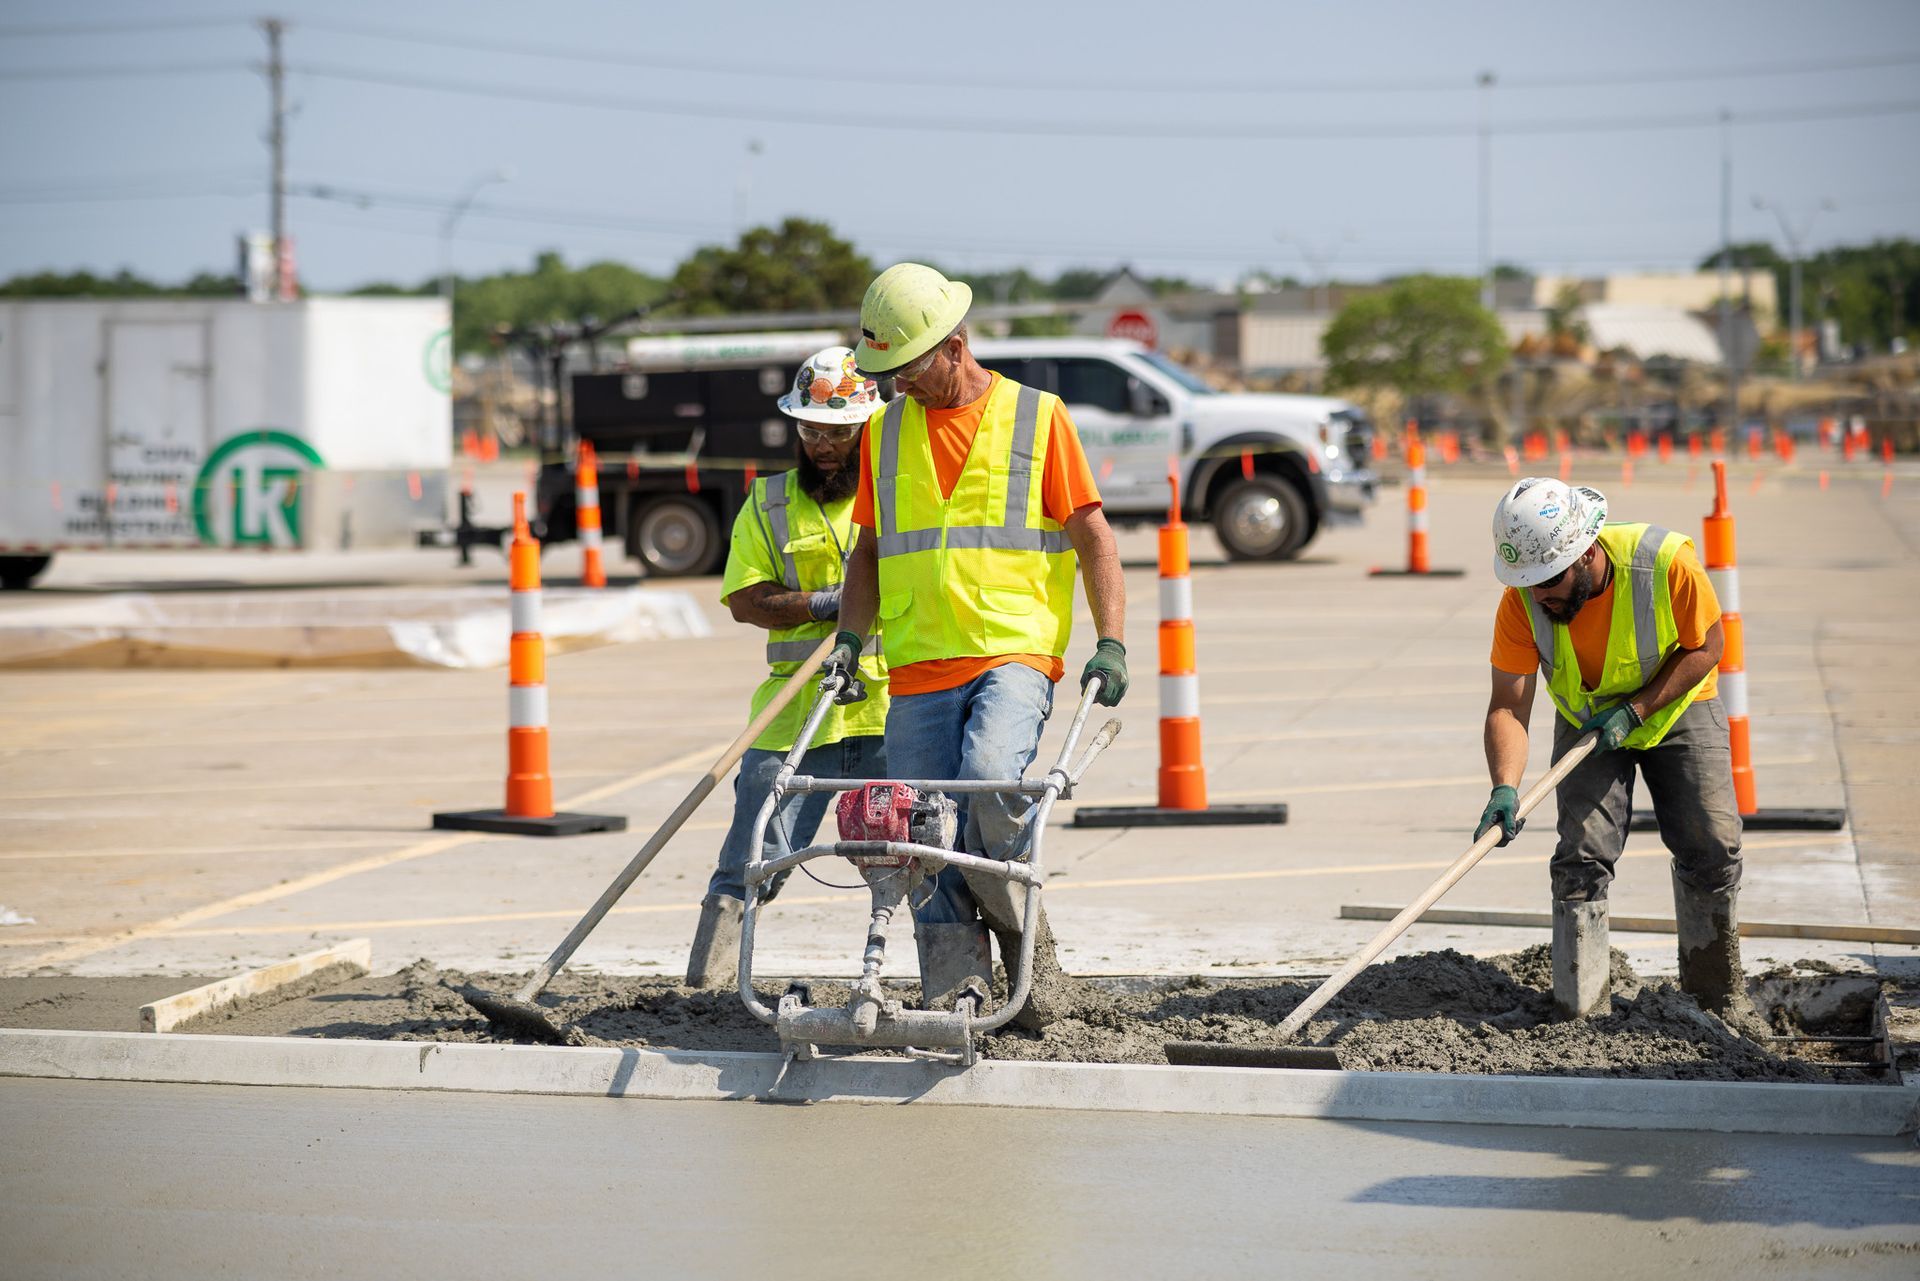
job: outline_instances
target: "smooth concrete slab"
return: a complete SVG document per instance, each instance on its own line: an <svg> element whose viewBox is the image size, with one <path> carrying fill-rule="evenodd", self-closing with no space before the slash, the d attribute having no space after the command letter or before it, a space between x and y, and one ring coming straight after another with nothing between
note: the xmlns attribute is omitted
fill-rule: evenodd
<svg viewBox="0 0 1920 1281"><path fill-rule="evenodd" d="M0 1124L8 1150L0 1169L0 1229L9 1281L99 1276L188 1281L218 1276L514 1278L557 1275L834 1281L884 1274L922 1281L1297 1276L1482 1281L1490 1277L1603 1276L1612 1281L1910 1278L1920 1250L1920 1156L1907 1138L1742 1135L1053 1111L1023 1108L771 1107L579 1097L19 1080L0 1082Z"/></svg>
<svg viewBox="0 0 1920 1281"><path fill-rule="evenodd" d="M212 1084L589 1095L628 1098L1025 1107L1075 1110L1782 1134L1892 1135L1912 1132L1920 1115L1920 1089L1905 1087L1625 1080L983 1061L965 1070L919 1061L864 1056L793 1062L768 1054L217 1036L144 1036L99 1032L0 1030L0 1076Z"/></svg>

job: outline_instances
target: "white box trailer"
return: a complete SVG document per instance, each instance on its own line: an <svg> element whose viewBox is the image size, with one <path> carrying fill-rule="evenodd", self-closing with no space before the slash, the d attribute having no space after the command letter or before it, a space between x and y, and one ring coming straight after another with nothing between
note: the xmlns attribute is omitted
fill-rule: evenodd
<svg viewBox="0 0 1920 1281"><path fill-rule="evenodd" d="M219 300L64 300L0 302L0 585L22 586L61 548L205 548L288 550L411 545L418 527L444 523L452 448L450 309L441 299L318 298L283 304Z"/></svg>

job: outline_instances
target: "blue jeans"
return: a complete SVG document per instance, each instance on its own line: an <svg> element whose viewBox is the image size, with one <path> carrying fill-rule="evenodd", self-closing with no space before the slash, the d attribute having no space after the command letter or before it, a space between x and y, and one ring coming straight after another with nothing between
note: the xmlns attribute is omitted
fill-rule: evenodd
<svg viewBox="0 0 1920 1281"><path fill-rule="evenodd" d="M735 782L735 810L707 891L745 900L744 867L749 861L754 825L787 752L748 749L741 761ZM822 793L788 793L769 822L761 849L762 860L769 860L812 844L834 794ZM798 771L819 777L871 779L887 778L883 737L865 734L811 749L802 758ZM768 883L762 898L772 898L778 883Z"/></svg>
<svg viewBox="0 0 1920 1281"><path fill-rule="evenodd" d="M923 694L893 695L886 723L887 758L893 777L907 780L1020 778L1035 757L1042 730L1052 709L1054 685L1042 672L1012 663L988 670L963 686ZM1026 825L1034 804L1026 796L977 793L954 797L962 812L962 848L967 852L1003 861L1024 854ZM974 898L958 869L944 869L928 899L915 910L915 920L926 924L970 922L979 918Z"/></svg>

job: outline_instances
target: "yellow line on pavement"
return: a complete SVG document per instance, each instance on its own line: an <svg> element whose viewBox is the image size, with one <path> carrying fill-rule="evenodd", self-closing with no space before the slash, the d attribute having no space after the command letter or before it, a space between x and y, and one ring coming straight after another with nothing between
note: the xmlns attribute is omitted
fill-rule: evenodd
<svg viewBox="0 0 1920 1281"><path fill-rule="evenodd" d="M151 857L173 856L196 857L238 854L275 854L386 847L391 845L392 837L371 839L347 839L318 843L290 845L276 844L269 840L243 845L180 847L122 848L71 850L33 850L0 852L0 861L10 860Z"/></svg>
<svg viewBox="0 0 1920 1281"><path fill-rule="evenodd" d="M149 937L174 934L188 926L291 896L356 875L433 855L462 844L498 841L505 837L464 832L428 838L394 851L359 859L299 878L232 897L107 936L98 936L77 941L40 956L32 963L37 966L61 965ZM685 754L627 777L618 784L567 798L557 808L569 808L686 768L690 763L715 757L727 745L723 743Z"/></svg>

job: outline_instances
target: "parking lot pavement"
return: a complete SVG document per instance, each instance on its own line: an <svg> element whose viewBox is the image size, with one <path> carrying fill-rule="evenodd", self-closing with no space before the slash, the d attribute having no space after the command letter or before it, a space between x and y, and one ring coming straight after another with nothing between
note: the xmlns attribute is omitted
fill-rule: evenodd
<svg viewBox="0 0 1920 1281"><path fill-rule="evenodd" d="M710 610L715 637L609 647L555 657L549 664L556 800L629 816L629 832L550 841L428 831L432 812L498 804L504 766L505 672L414 669L0 671L0 902L34 923L0 928L0 972L219 973L366 933L384 970L423 956L451 966L527 967L546 953L739 728L760 669L758 635L724 617L713 578L678 581ZM1341 903L1404 903L1465 847L1487 790L1479 740L1495 586L1486 551L1488 513L1508 481L1503 471L1441 472L1432 488L1434 563L1468 569L1457 579L1368 579L1365 567L1404 560L1400 493L1389 489L1365 528L1326 531L1296 564L1226 566L1206 533L1196 532L1193 580L1208 781L1214 801L1280 800L1292 809L1285 827L1078 830L1060 823L1047 834L1048 900L1068 966L1087 972L1318 970L1344 958L1377 926L1337 918ZM1823 492L1806 465L1735 482L1758 786L1763 806L1846 806L1853 820L1846 833L1753 833L1743 911L1751 919L1920 924L1920 805L1912 788L1920 696L1906 662L1920 609L1910 585L1920 517L1920 480L1880 497L1878 470L1841 475ZM458 572L446 551L290 560L210 555L63 557L47 581L55 592L86 593L143 584L505 581L498 560ZM680 966L731 800L723 787L580 952L580 964L669 972ZM1157 757L1152 534L1125 533L1133 687L1120 743L1087 776L1081 801L1151 803ZM795 877L763 924L762 972L832 972L854 963L865 924L864 894ZM1551 806L1450 895L1450 905L1544 910ZM1616 514L1697 533L1709 495L1681 466L1643 469L1630 490L1612 469L1577 478L1607 490ZM1613 898L1621 913L1671 914L1663 851L1652 834L1633 836ZM1421 925L1400 946L1494 952L1540 942L1539 930ZM1914 957L1914 949L1755 939L1748 959ZM1672 970L1671 936L1617 935L1643 970ZM550 576L572 573L578 549L558 546L546 556ZM1544 764L1545 699L1535 711L1534 773ZM1064 690L1041 757L1054 751L1071 690ZM1076 673L1094 639L1083 624L1067 664Z"/></svg>

